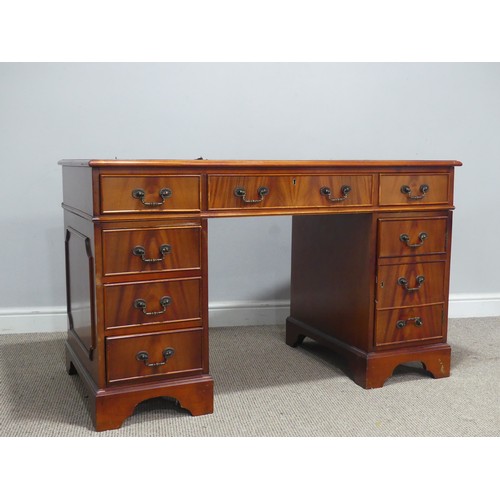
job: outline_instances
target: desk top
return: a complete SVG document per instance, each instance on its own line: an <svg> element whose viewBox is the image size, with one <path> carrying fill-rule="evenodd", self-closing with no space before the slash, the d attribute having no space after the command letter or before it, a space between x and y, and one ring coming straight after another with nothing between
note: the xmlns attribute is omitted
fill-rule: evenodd
<svg viewBox="0 0 500 500"><path fill-rule="evenodd" d="M64 205L101 221L131 220L139 213L143 217L154 217L164 212L169 217L195 215L205 217L220 217L250 215L292 215L313 213L436 210L453 210L453 188L454 168L463 164L458 160L444 160L249 160L93 159L71 159L58 162L63 166Z"/></svg>
<svg viewBox="0 0 500 500"><path fill-rule="evenodd" d="M335 168L378 167L423 167L432 168L461 166L462 162L454 160L334 160L219 160L197 159L192 160L178 159L64 159L57 162L61 165L79 167L126 167L130 166L150 168L159 167L197 167L224 168L231 167L244 168L289 167L312 168L316 167Z"/></svg>

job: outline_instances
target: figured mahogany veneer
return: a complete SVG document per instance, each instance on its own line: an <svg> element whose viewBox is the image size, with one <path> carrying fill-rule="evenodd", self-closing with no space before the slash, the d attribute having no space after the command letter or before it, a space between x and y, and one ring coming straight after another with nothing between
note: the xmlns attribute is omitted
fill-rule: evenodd
<svg viewBox="0 0 500 500"><path fill-rule="evenodd" d="M150 281L141 281L130 283L108 284L104 286L104 299L105 303L104 322L106 330L122 329L126 328L139 327L143 330L150 329L156 324L162 327L166 324L193 321L201 327L201 277L172 280ZM136 302L140 300L144 301L143 308ZM161 301L166 296L167 300Z"/></svg>
<svg viewBox="0 0 500 500"><path fill-rule="evenodd" d="M409 203L428 204L447 204L452 198L450 176L446 174L421 174L409 175L405 173L396 175L388 174L380 174L380 206L397 205L408 206ZM425 186L422 191L423 185L430 187L423 197L422 196ZM409 188L409 192L405 192L404 187Z"/></svg>
<svg viewBox="0 0 500 500"><path fill-rule="evenodd" d="M443 217L417 217L401 219L379 219L379 233L378 237L379 247L378 253L379 257L400 256L398 257L425 255L442 253L446 253L446 244L448 219L446 215ZM402 237L402 235L407 235L408 239Z"/></svg>
<svg viewBox="0 0 500 500"><path fill-rule="evenodd" d="M428 306L390 309L376 312L375 346L382 347L400 345L407 345L412 342L417 341L439 340L443 338L443 304L439 304Z"/></svg>
<svg viewBox="0 0 500 500"><path fill-rule="evenodd" d="M103 174L100 179L101 196L100 200L102 213L140 212L200 211L200 176L179 176L171 175L167 176L147 175L109 175ZM140 190L144 191L144 196L132 196L135 190ZM161 195L162 190L168 190L164 196Z"/></svg>
<svg viewBox="0 0 500 500"><path fill-rule="evenodd" d="M202 332L194 330L178 332L114 337L107 337L106 342L107 377L109 383L141 381L168 376L174 377L199 375L203 371L202 348ZM142 353L144 358L138 357L138 353Z"/></svg>
<svg viewBox="0 0 500 500"><path fill-rule="evenodd" d="M132 228L103 229L102 234L104 276L115 276L139 273L141 274L162 272L167 273L180 270L194 270L199 273L201 269L201 226L193 227L176 226L172 227Z"/></svg>
<svg viewBox="0 0 500 500"><path fill-rule="evenodd" d="M446 261L440 261L430 262L424 261L410 263L386 265L379 264L376 281L377 285L376 300L377 308L404 307L421 304L427 304L445 301L445 275Z"/></svg>
<svg viewBox="0 0 500 500"><path fill-rule="evenodd" d="M230 216L292 215L291 313L286 325L286 343L296 348L306 336L343 355L355 382L365 388L381 387L397 365L419 360L435 379L450 375L450 346L446 343L454 168L462 163L455 161L288 161L188 160L62 160L66 239L66 273L68 310L67 371L80 374L89 395L90 411L96 430L117 429L142 400L161 396L174 398L195 416L213 412L213 381L209 373L207 219Z"/></svg>
<svg viewBox="0 0 500 500"><path fill-rule="evenodd" d="M333 176L307 175L285 176L281 175L271 176L219 176L209 175L208 180L208 210L235 209L295 208L330 207L336 203L339 207L368 206L373 205L373 175L339 175ZM260 187L265 187L270 192L262 197L262 201L256 202L260 199L258 191ZM235 196L234 191L239 188L244 189L246 193L245 197ZM331 192L330 199L319 190L324 187L328 188ZM350 190L344 200L341 188L348 185ZM330 201L336 198L340 201Z"/></svg>

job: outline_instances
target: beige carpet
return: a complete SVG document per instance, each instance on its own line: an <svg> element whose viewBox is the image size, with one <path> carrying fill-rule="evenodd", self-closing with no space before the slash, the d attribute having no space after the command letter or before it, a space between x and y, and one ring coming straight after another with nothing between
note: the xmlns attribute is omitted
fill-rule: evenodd
<svg viewBox="0 0 500 500"><path fill-rule="evenodd" d="M382 389L365 390L356 385L343 370L342 360L307 338L302 347L295 349L285 346L283 326L263 327L215 328L211 330L211 373L215 381L215 409L212 415L193 417L170 401L160 399L143 402L119 430L95 433L87 409L87 402L79 376L66 375L64 359L64 333L45 333L0 335L0 436L333 436L498 436L500 432L499 405L499 375L500 317L450 320L449 341L452 347L452 373L450 378L434 380L419 365L400 366Z"/></svg>

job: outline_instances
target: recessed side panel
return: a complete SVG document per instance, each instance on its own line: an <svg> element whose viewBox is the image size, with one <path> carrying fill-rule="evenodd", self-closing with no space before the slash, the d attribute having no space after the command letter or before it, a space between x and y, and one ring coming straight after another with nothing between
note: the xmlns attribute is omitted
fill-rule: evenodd
<svg viewBox="0 0 500 500"><path fill-rule="evenodd" d="M81 347L87 352L88 358L92 360L96 337L95 333L94 266L91 243L91 239L70 226L66 229L65 248L66 257L67 305L69 331L73 333Z"/></svg>

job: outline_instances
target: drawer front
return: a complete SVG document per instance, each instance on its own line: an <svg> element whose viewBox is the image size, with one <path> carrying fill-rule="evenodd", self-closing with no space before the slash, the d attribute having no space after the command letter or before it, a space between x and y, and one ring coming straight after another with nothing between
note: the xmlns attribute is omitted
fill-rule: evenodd
<svg viewBox="0 0 500 500"><path fill-rule="evenodd" d="M141 382L148 379L160 377L167 378L196 375L202 372L202 337L201 330L194 330L170 333L157 333L153 334L122 337L107 337L106 342L106 366L108 383L136 381Z"/></svg>
<svg viewBox="0 0 500 500"><path fill-rule="evenodd" d="M375 343L377 347L404 347L404 344L409 344L421 341L438 341L443 339L443 304L430 306L405 308L385 310L376 312L376 320Z"/></svg>
<svg viewBox="0 0 500 500"><path fill-rule="evenodd" d="M368 206L372 204L373 179L372 175L296 176L221 176L211 175L208 181L208 205L211 210L238 209L293 208L360 206Z"/></svg>
<svg viewBox="0 0 500 500"><path fill-rule="evenodd" d="M163 228L131 229L119 229L103 230L103 271L105 276L135 273L164 272L179 270L199 270L201 266L201 227L165 227Z"/></svg>
<svg viewBox="0 0 500 500"><path fill-rule="evenodd" d="M100 204L102 213L131 212L159 212L200 211L200 176L169 176L147 175L138 176L132 175L101 175L100 180L101 195Z"/></svg>
<svg viewBox="0 0 500 500"><path fill-rule="evenodd" d="M446 249L447 223L447 217L437 217L433 218L409 219L383 219L379 220L378 244L378 253L379 257L401 256L410 256L430 254L445 253Z"/></svg>
<svg viewBox="0 0 500 500"><path fill-rule="evenodd" d="M380 205L414 205L437 204L451 204L450 177L448 174L380 174L380 194L379 201Z"/></svg>
<svg viewBox="0 0 500 500"><path fill-rule="evenodd" d="M377 308L399 307L444 302L444 290L445 262L427 262L425 263L418 263L394 265L383 265L378 267L377 282Z"/></svg>
<svg viewBox="0 0 500 500"><path fill-rule="evenodd" d="M133 327L158 324L176 327L179 322L196 321L201 324L201 278L191 278L190 279L154 281L108 285L104 285L105 325L106 329Z"/></svg>

